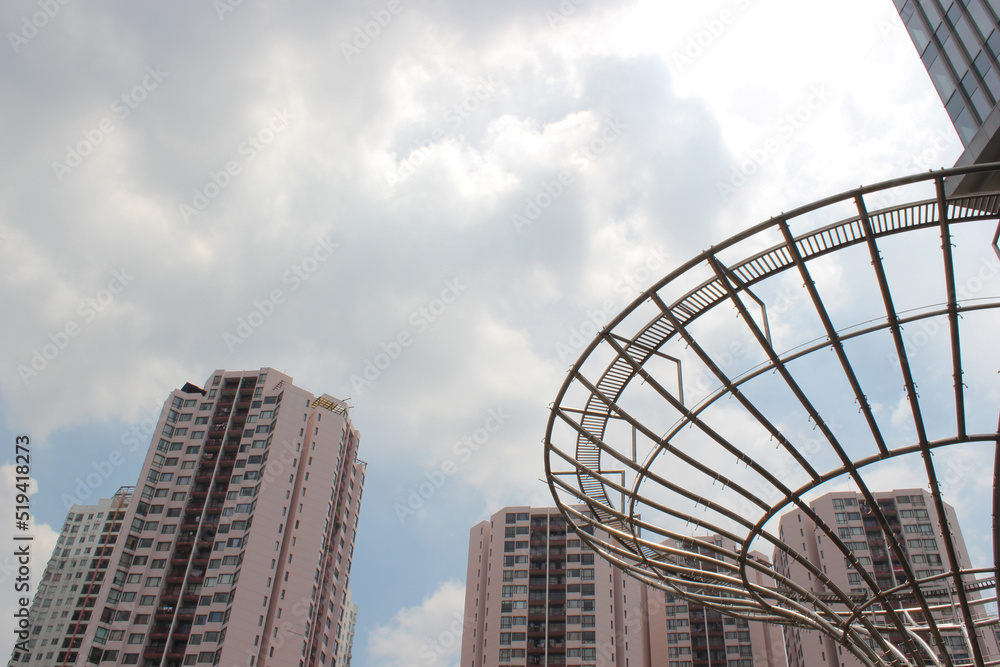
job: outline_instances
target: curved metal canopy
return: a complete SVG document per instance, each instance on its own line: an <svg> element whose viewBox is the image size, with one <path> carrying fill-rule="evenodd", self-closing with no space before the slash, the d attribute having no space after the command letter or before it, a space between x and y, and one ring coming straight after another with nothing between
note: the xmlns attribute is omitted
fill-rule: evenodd
<svg viewBox="0 0 1000 667"><path fill-rule="evenodd" d="M767 220L707 250L659 280L609 323L573 366L552 407L545 439L546 477L558 507L583 538L603 556L641 580L724 613L826 632L867 665L998 665L996 605L1000 382L1000 226L1000 192L949 197L946 180L966 173L999 171L999 164L916 175L846 192ZM856 493L866 534L853 538L814 505L817 499L833 491ZM881 492L902 488L926 490L934 537L909 533L911 522ZM780 517L796 511L824 551L822 564L802 541L782 534ZM920 541L940 539L940 566L920 565ZM880 572L865 551L877 544L892 572ZM825 563L843 564L855 589L826 569Z"/></svg>

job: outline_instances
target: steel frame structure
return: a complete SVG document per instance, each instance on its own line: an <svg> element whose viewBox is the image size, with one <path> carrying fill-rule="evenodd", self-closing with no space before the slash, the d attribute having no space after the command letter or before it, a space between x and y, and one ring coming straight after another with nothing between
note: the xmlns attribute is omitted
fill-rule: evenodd
<svg viewBox="0 0 1000 667"><path fill-rule="evenodd" d="M1000 192L948 197L945 179L973 173L1000 172L1000 163L930 172L855 189L776 216L704 251L651 286L604 327L572 367L552 407L544 440L546 477L557 506L582 539L617 566L645 582L729 615L823 631L866 665L1000 665L1000 657L986 650L985 633L996 633L1000 502L1000 428L970 417L970 403L990 396L970 396L963 377L982 357L962 318L972 318L997 340L1000 296L961 295L956 280L954 234L965 225L980 227L977 238L993 239L978 251L1000 254ZM863 471L906 458L922 470L945 540L944 574L918 577L906 557L906 542L881 509ZM992 442L993 463L981 455L981 470L993 470L991 512L993 565L984 569L961 564L956 545L957 526L951 525L934 456L953 444L987 448ZM867 502L895 562L901 566L903 584L881 587L836 531L816 514L807 499L839 482L852 484ZM839 328L813 274L817 260L850 249L864 254L875 281L881 316ZM946 302L898 312L885 255L902 246L893 241L920 232L938 236ZM918 395L914 353L906 347L905 330L930 321L939 322L950 365L949 409L952 419L943 437L931 437L925 406ZM912 442L892 443L891 425L866 394L856 347L875 335L891 341ZM803 386L800 362L828 353L864 424L871 451L860 457ZM820 337L781 351L772 340L772 318L754 289L769 278L797 276L810 317L821 322ZM829 549L839 549L868 589L861 597L842 590L805 553L800 553L772 530L776 516L790 510L800 511L812 521ZM725 305L736 311L730 319L754 348L757 362L738 375L711 350L699 320ZM753 398L752 385L766 375L776 379L817 431L827 468L817 465L818 454ZM794 461L794 475L777 475L760 449L726 433L707 416L722 405L750 420L776 444L777 454ZM700 362L717 388L693 406L685 397L685 363ZM817 583L806 587L751 554L762 545L774 550L777 558L804 567ZM934 187L932 197L870 212L869 204L908 189ZM969 659L955 658L943 635L956 628L964 632ZM706 536L723 534L740 546L728 551ZM855 213L830 225L827 221L848 203ZM667 428L647 414L670 414L675 420ZM591 534L595 525L614 537L602 540ZM738 255L745 245L766 250ZM685 437L699 437L697 447L685 443ZM683 348L688 362L670 351ZM640 454L638 439L649 448Z"/></svg>

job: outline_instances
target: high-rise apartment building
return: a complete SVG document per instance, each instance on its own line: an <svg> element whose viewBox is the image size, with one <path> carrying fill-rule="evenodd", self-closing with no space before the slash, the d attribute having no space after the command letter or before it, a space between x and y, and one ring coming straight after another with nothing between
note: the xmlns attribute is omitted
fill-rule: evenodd
<svg viewBox="0 0 1000 667"><path fill-rule="evenodd" d="M42 576L29 613L29 638L26 652L15 648L10 664L26 664L50 667L74 664L80 649L109 564L109 560L135 487L122 487L111 498L103 499L92 505L75 504L70 509L50 559Z"/></svg>
<svg viewBox="0 0 1000 667"><path fill-rule="evenodd" d="M779 626L734 617L666 592L649 587L645 611L649 628L650 666L663 667L785 667L785 659L782 633ZM689 552L696 551L709 559L720 560L721 556L708 545L714 545L731 552L737 550L734 542L717 534L698 537L698 545L692 540L676 540L670 546ZM719 571L708 560L689 558L682 565L702 571ZM747 574L755 585L774 586L773 581L758 570L750 569ZM749 557L767 566L771 565L765 555L755 552Z"/></svg>
<svg viewBox="0 0 1000 667"><path fill-rule="evenodd" d="M316 396L294 385L291 377L266 367L258 371L213 373L203 388L189 383L172 393L164 405L132 499L122 520L121 532L110 554L103 554L108 571L97 595L86 597L66 665L136 665L164 667L210 664L251 667L341 665L343 626L350 611L346 601L366 465L357 458L359 439L343 402L328 395ZM34 651L20 660L33 665L39 655Z"/></svg>
<svg viewBox="0 0 1000 667"><path fill-rule="evenodd" d="M613 663L622 667L643 667L648 657L644 655L646 630L642 613L643 586L598 556L567 528L567 523L556 508L506 507L471 529L461 661L463 667L550 665L576 666Z"/></svg>
<svg viewBox="0 0 1000 667"><path fill-rule="evenodd" d="M903 563L895 557L873 512L860 493L838 492L824 495L809 504L824 523L833 528L882 591L907 584ZM874 494L875 501L902 549L909 568L918 580L946 573L948 565L940 524L930 493L921 489L902 489ZM808 517L796 510L783 515L779 522L779 535L785 543L804 556L836 586L857 600L870 597L872 592L841 550L831 543ZM854 667L863 664L827 635L786 625L784 633L789 667L813 667L823 665ZM968 645L964 637L958 601L950 590L950 577L921 583L921 589L932 601L932 615L940 628L954 664L972 664ZM789 577L805 589L819 594L832 592L802 564L791 560L782 552L775 550L776 572ZM953 508L945 503L946 520L953 533L959 567L970 568L970 558ZM901 597L897 609L910 609L905 616L910 624L909 635L926 639L925 622L914 601ZM883 615L877 614L871 617L875 624L884 626L883 633L891 644L901 645L903 639ZM981 639L990 659L1000 659L995 634L983 632ZM985 608L976 604L974 613L985 618ZM937 649L929 644L925 647L938 654ZM970 596L979 600L974 591Z"/></svg>
<svg viewBox="0 0 1000 667"><path fill-rule="evenodd" d="M341 629L338 640L339 646L339 652L336 658L336 665L339 667L349 667L351 663L353 643L357 621L358 605L353 602L350 587L346 592L346 598L342 614L343 620L340 625Z"/></svg>
<svg viewBox="0 0 1000 667"><path fill-rule="evenodd" d="M965 149L955 166L981 164L1000 160L1000 27L1000 1L987 0L894 0L895 5L942 101ZM993 183L987 184L982 177L971 175L950 185L951 191L969 191L997 185Z"/></svg>
<svg viewBox="0 0 1000 667"><path fill-rule="evenodd" d="M624 667L699 667L719 664L726 667L780 667L785 664L780 629L729 617L681 599L631 577L594 552L572 530L557 509L519 506L505 508L471 529L461 661L463 667L559 665L570 667L617 665Z"/></svg>

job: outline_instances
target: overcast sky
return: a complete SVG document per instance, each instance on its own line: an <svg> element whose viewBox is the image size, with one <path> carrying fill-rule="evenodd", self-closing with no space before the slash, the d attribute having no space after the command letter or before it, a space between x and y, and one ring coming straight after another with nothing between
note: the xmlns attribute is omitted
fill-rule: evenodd
<svg viewBox="0 0 1000 667"><path fill-rule="evenodd" d="M506 504L552 503L540 479L546 411L593 322L614 314L654 280L704 248L773 214L858 185L953 164L962 148L889 0L807 3L785 0L690 2L578 0L379 0L364 3L122 2L13 1L0 5L5 44L0 47L0 286L3 301L0 412L9 480L15 434L31 434L38 541L33 575L40 575L70 495L86 502L135 482L154 420L167 393L189 381L200 385L214 370L274 367L308 390L348 398L369 466L351 583L360 611L353 658L359 667L407 665L461 613L469 527ZM106 463L135 433L146 440L114 465ZM457 665L457 650L444 648L435 664ZM107 478L94 489L80 482L95 471ZM3 633L0 655L8 654L13 636ZM3 521L0 536L9 545L10 521Z"/></svg>

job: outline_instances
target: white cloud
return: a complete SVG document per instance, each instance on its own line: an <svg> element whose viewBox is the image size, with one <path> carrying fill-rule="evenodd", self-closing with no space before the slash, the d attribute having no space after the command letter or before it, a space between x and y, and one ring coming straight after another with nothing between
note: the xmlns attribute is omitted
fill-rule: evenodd
<svg viewBox="0 0 1000 667"><path fill-rule="evenodd" d="M459 664L462 639L465 592L464 585L457 581L444 581L418 606L401 609L388 625L379 625L369 633L368 642L372 663L384 667L415 667L426 665L437 667L454 667Z"/></svg>
<svg viewBox="0 0 1000 667"><path fill-rule="evenodd" d="M602 317L610 317L648 285L704 248L778 212L859 184L949 164L961 147L891 3L848 0L833 7L783 0L667 4L645 0L402 3L403 9L358 53L346 59L342 47L384 2L353 5L312 3L294 7L241 4L220 18L209 5L190 3L123 12L113 3L94 11L70 3L13 56L0 60L5 156L0 162L0 293L6 317L1 321L0 394L6 422L35 435L40 450L63 442L79 456L58 456L38 474L53 524L64 509L57 493L120 441L123 430L154 413L170 390L219 368L277 367L309 390L350 397L370 468L365 504L386 507L454 455L454 443L483 424L490 409L503 408L512 418L454 477L419 523L431 548L393 565L401 582L384 593L385 569L365 568L398 527L392 512L363 518L352 582L361 593L361 629L399 627L398 607L436 582L464 574L465 526L504 503L548 502L541 466L546 407ZM51 167L112 112L111 104L157 66L170 73L61 181ZM798 285L776 281L771 299L775 341L792 346L815 333L792 317L808 298ZM402 333L413 334L413 342L363 393L349 379ZM92 322L75 310L123 267L136 277ZM277 289L284 303L232 351L222 338ZM469 290L419 334L411 318L455 278ZM72 321L81 331L25 384L17 370ZM178 210L235 159L240 171L186 224ZM296 287L284 278L328 234L341 247ZM735 16L692 63L680 69L675 58L727 9ZM240 145L286 107L294 120L251 156ZM778 144L728 199L718 190L770 138ZM831 93L793 133L778 126L824 84ZM15 27L36 2L0 6L0 23ZM998 396L985 367L966 376L979 396ZM542 210L520 234L512 222L530 203ZM555 197L551 185L565 169L573 178ZM406 167L413 173L391 184L386 174ZM894 394L880 398L887 415L897 408ZM357 647L355 664L366 664L365 647ZM648 266L661 248L668 260Z"/></svg>

